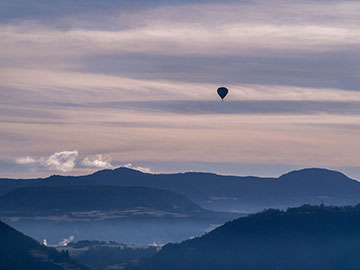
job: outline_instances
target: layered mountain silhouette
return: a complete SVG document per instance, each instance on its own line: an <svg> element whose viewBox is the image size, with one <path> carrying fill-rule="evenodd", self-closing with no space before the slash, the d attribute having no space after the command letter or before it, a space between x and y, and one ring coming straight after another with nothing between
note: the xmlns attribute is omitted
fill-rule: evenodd
<svg viewBox="0 0 360 270"><path fill-rule="evenodd" d="M53 248L49 248L26 236L0 221L0 269L23 270L71 270L83 270L87 268L80 266L71 259L68 254L58 252Z"/></svg>
<svg viewBox="0 0 360 270"><path fill-rule="evenodd" d="M135 214L145 213L164 214L162 215L171 214L194 215L209 212L200 207L184 196L170 191L152 188L140 187L99 186L92 185L88 186L83 185L81 186L42 186L37 185L33 186L20 188L11 191L0 197L0 213L11 215L60 215L80 211L122 211L127 214L126 210L138 210Z"/></svg>
<svg viewBox="0 0 360 270"><path fill-rule="evenodd" d="M179 244L169 244L163 247L160 252L136 266L127 268L134 270L165 270L169 269L176 270L210 270L221 269L226 270L249 269L255 270L260 269L318 269L360 269L360 259L358 246L360 242L360 206L350 207L332 207L304 205L298 208L291 208L286 211L276 210L268 210L264 212L247 216L228 223L199 238L185 241Z"/></svg>
<svg viewBox="0 0 360 270"><path fill-rule="evenodd" d="M57 243L70 235L76 235L77 239L83 240L87 239L112 240L130 243L145 243L179 241L196 235L200 235L216 224L221 224L242 215L237 213L219 212L204 209L185 196L169 190L151 187L110 185L112 179L105 176L93 180L86 177L68 177L54 176L47 179L29 180L4 180L7 185L13 181L17 187L0 196L0 217L10 225L24 232L40 241L45 238L51 243ZM123 170L130 174L146 175L136 171ZM133 178L124 177L129 181ZM19 188L19 183L25 185ZM116 181L121 182L122 177Z"/></svg>
<svg viewBox="0 0 360 270"><path fill-rule="evenodd" d="M22 180L0 179L0 195L20 187L51 186L77 186L81 185L92 186L129 186L148 187L164 189L184 195L204 208L223 211L236 211L253 212L268 208L286 208L290 206L299 206L305 203L313 204L352 205L360 203L360 183L339 172L323 169L305 169L288 173L276 178L225 176L208 173L198 173L194 172L173 174L148 174L126 168L120 168L112 170L102 170L90 175L74 177L70 176L53 176L42 179Z"/></svg>

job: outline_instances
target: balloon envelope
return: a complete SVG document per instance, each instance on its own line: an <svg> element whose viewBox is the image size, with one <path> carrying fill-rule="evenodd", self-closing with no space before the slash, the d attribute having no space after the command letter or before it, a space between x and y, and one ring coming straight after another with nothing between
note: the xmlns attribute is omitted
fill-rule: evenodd
<svg viewBox="0 0 360 270"><path fill-rule="evenodd" d="M225 87L219 87L217 90L218 95L222 98L220 99L224 99L228 93L228 89Z"/></svg>

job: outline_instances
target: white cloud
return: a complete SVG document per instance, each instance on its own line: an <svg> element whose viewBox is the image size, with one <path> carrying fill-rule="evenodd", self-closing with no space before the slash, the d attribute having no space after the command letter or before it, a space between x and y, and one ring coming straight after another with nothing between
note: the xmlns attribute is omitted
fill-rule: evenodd
<svg viewBox="0 0 360 270"><path fill-rule="evenodd" d="M57 244L60 246L66 246L75 239L75 236L71 235L73 236L69 236L69 237L64 239L60 242Z"/></svg>
<svg viewBox="0 0 360 270"><path fill-rule="evenodd" d="M44 167L48 168L51 170L55 170L63 172L67 172L72 171L75 166L75 162L77 155L78 157L78 153L77 149L72 151L67 151L57 152L53 154L47 158L42 157L38 158L37 159L29 156L16 158L15 161L18 164L35 164Z"/></svg>
<svg viewBox="0 0 360 270"><path fill-rule="evenodd" d="M55 153L43 162L42 161L42 165L47 167L52 170L57 170L63 172L67 172L72 171L75 165L75 160L78 155L78 151L76 150L72 150L74 151L64 151Z"/></svg>
<svg viewBox="0 0 360 270"><path fill-rule="evenodd" d="M42 157L36 158L28 156L16 158L15 161L18 164L26 164L24 165L35 164L39 166L47 168L51 170L56 170L62 172L71 172L74 168L76 164L76 159L79 154L77 150L71 151L65 151L57 152L53 154L46 158ZM80 163L87 168L96 168L100 169L111 168L115 168L111 163L111 156L104 156L100 154L92 157L85 157ZM140 168L139 166L139 170L143 169L148 172L150 172L150 170L146 168Z"/></svg>
<svg viewBox="0 0 360 270"><path fill-rule="evenodd" d="M131 169L140 171L144 173L154 173L149 169L151 168L147 168L134 166L130 163L126 164L122 167L125 167Z"/></svg>
<svg viewBox="0 0 360 270"><path fill-rule="evenodd" d="M87 167L94 168L102 168L100 169L109 168L113 168L113 165L111 164L111 160L109 157L105 157L101 155L97 155L94 157L88 157L84 158L81 164Z"/></svg>
<svg viewBox="0 0 360 270"><path fill-rule="evenodd" d="M35 159L28 156L24 157L20 157L15 159L15 162L19 164L30 164L38 162Z"/></svg>

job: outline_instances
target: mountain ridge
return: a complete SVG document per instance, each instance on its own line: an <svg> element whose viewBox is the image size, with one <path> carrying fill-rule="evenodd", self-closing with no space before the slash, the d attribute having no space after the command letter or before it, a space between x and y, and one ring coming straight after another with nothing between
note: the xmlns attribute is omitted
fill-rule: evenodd
<svg viewBox="0 0 360 270"><path fill-rule="evenodd" d="M138 186L163 189L169 190L184 195L204 208L219 211L234 211L253 212L268 208L285 208L291 206L298 206L305 203L316 204L324 203L336 205L355 204L360 203L360 182L350 178L340 172L319 168L310 168L289 172L278 177L230 176L220 175L212 173L190 172L171 174L149 174L127 168L121 168L101 170L88 175L80 176L61 176L55 175L47 178L28 180L0 180L0 196L8 191L22 186L33 185L41 186L46 185L56 186L69 185L85 185Z"/></svg>
<svg viewBox="0 0 360 270"><path fill-rule="evenodd" d="M0 257L1 255L0 264L0 269L23 270L23 269L32 270L85 270L86 268L77 264L66 254L58 253L55 249L46 247L47 246L42 245L33 239L25 235L11 227L0 221Z"/></svg>
<svg viewBox="0 0 360 270"><path fill-rule="evenodd" d="M133 267L127 269L146 270L164 270L168 269L179 270L185 269L196 270L222 269L226 270L247 269L257 270L268 269L272 270L281 269L359 269L360 261L357 250L358 243L360 239L360 233L358 229L360 225L360 205L353 207L333 207L304 205L297 208L290 208L285 211L271 209L234 220L227 223L200 237L178 243L165 245L159 253Z"/></svg>

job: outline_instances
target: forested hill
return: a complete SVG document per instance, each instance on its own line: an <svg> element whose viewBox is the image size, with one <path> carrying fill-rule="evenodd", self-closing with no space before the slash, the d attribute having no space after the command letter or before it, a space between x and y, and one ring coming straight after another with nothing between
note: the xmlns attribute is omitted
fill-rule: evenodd
<svg viewBox="0 0 360 270"><path fill-rule="evenodd" d="M118 168L113 170L104 170L85 176L52 176L44 179L20 180L0 179L0 195L20 187L29 186L63 186L67 185L126 186L132 186L149 187L169 190L187 197L204 208L221 211L233 211L256 212L268 208L280 208L284 209L305 204L319 204L323 202L328 205L354 205L360 202L360 183L339 172L323 169L313 168L290 172L277 178L226 176L209 173L198 173L194 172L173 174L148 174L126 168Z"/></svg>
<svg viewBox="0 0 360 270"><path fill-rule="evenodd" d="M10 213L31 215L40 214L49 214L53 215L60 214L64 214L74 211L122 211L130 209L145 209L185 215L195 215L207 212L184 196L170 191L152 188L140 187L127 187L82 185L80 186L35 186L19 188L9 192L0 198L0 213Z"/></svg>
<svg viewBox="0 0 360 270"><path fill-rule="evenodd" d="M5 270L66 270L70 269L75 270L83 270L87 268L78 265L65 253L58 253L55 249L49 248L26 236L0 221L0 269Z"/></svg>
<svg viewBox="0 0 360 270"><path fill-rule="evenodd" d="M128 269L165 270L169 269L176 270L201 270L218 269L227 270L250 269L254 270L261 269L317 269L360 269L360 253L359 249L360 237L360 206L350 207L338 207L310 206L306 205L298 208L291 208L286 211L270 210L238 219L228 223L199 238L185 241L179 244L167 244L160 252L136 267Z"/></svg>

